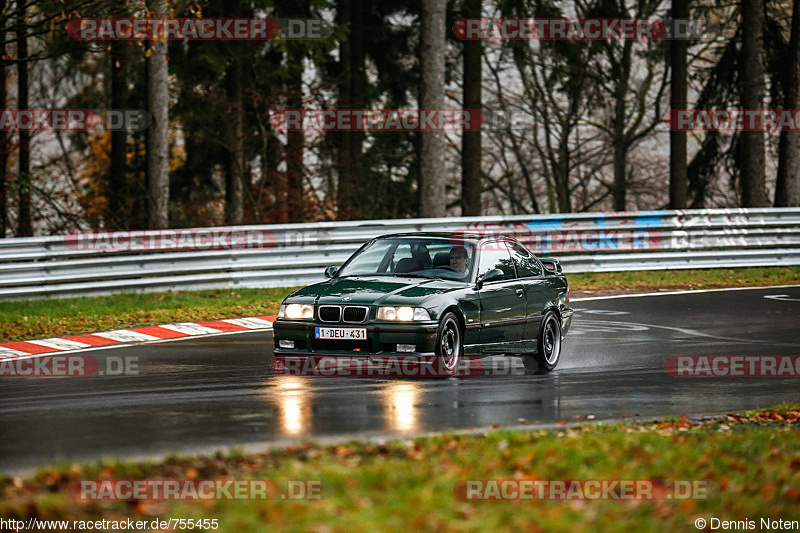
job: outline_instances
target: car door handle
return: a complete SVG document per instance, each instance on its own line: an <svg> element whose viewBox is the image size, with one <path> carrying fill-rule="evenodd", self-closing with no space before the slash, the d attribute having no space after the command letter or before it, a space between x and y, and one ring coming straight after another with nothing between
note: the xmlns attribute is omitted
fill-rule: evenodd
<svg viewBox="0 0 800 533"><path fill-rule="evenodd" d="M519 288L515 290L517 291L516 292L519 297L521 297L525 294L524 293L523 289Z"/></svg>

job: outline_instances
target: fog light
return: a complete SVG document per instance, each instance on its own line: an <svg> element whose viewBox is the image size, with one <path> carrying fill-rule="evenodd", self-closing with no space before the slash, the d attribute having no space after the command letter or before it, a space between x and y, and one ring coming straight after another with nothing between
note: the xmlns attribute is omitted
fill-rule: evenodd
<svg viewBox="0 0 800 533"><path fill-rule="evenodd" d="M410 344L397 344L397 352L415 352L416 350L416 345Z"/></svg>
<svg viewBox="0 0 800 533"><path fill-rule="evenodd" d="M295 346L295 341L293 340L280 340L279 339L278 344L280 348L289 349L293 349Z"/></svg>

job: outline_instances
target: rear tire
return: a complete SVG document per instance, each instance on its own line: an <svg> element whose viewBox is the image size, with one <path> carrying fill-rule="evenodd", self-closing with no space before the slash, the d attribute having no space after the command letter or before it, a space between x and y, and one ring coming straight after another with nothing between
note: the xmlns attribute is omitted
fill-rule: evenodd
<svg viewBox="0 0 800 533"><path fill-rule="evenodd" d="M560 320L557 314L551 310L546 313L542 321L537 341L537 353L535 357L540 372L548 372L553 370L557 365L560 359L562 330Z"/></svg>
<svg viewBox="0 0 800 533"><path fill-rule="evenodd" d="M463 337L460 324L456 315L452 312L447 312L441 319L437 335L435 352L437 357L437 363L442 372L446 376L454 376L459 366L460 360L463 354Z"/></svg>

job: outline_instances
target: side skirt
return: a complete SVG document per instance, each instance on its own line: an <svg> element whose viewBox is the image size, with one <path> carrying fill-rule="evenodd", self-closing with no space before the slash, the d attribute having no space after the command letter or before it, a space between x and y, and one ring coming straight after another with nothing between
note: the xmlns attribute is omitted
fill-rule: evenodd
<svg viewBox="0 0 800 533"><path fill-rule="evenodd" d="M496 344L498 343L472 344L464 346L464 355L485 356L503 354L535 354L537 350L535 344L532 345L531 341L527 340L518 341Z"/></svg>

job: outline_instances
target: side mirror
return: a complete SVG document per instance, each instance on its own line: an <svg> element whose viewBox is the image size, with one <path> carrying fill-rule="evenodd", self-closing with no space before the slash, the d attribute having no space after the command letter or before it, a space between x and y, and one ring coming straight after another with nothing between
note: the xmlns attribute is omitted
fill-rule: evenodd
<svg viewBox="0 0 800 533"><path fill-rule="evenodd" d="M504 276L504 272L500 269L496 268L488 271L482 276L477 280L479 288L483 284L489 282L502 279Z"/></svg>
<svg viewBox="0 0 800 533"><path fill-rule="evenodd" d="M324 273L326 278L331 278L337 273L338 269L337 267L333 266L328 266L327 268L326 266Z"/></svg>

